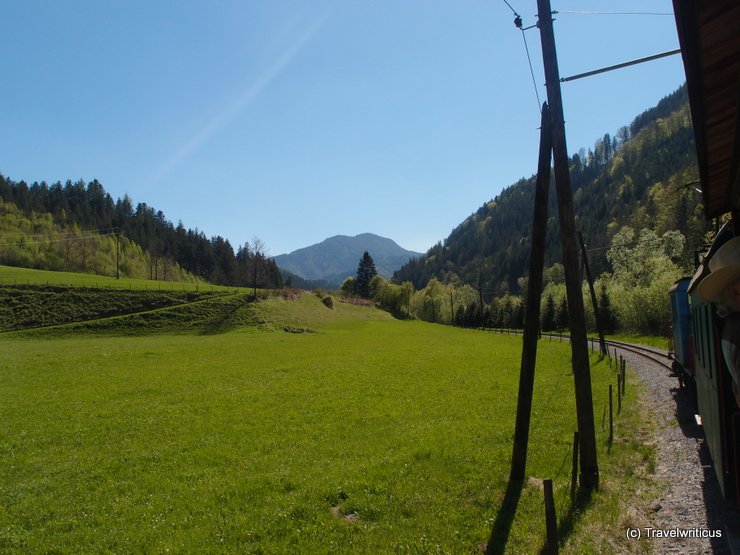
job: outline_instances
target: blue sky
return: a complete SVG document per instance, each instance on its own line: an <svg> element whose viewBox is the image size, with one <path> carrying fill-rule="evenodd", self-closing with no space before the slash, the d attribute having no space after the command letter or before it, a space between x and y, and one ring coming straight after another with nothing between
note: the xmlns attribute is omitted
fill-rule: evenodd
<svg viewBox="0 0 740 555"><path fill-rule="evenodd" d="M125 195L163 211L168 219L228 239L235 247L260 236L273 256L311 245L333 235L371 232L391 238L406 248L424 252L503 188L536 172L539 111L521 32L513 26L513 13L502 0L231 0L207 1L7 0L0 4L0 76L0 173L14 180L57 182L98 179L115 199ZM672 12L671 1L552 0L561 77L678 48L674 18L660 15L603 15L565 12ZM612 134L685 81L680 55L562 85L569 152L588 148L607 131ZM541 101L545 96L538 29L525 31ZM536 23L536 1L509 0L528 26Z"/></svg>

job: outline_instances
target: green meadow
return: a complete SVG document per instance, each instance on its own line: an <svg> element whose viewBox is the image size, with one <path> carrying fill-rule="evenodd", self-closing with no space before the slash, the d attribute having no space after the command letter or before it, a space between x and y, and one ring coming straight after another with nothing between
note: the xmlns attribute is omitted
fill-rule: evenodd
<svg viewBox="0 0 740 555"><path fill-rule="evenodd" d="M118 279L108 276L83 273L50 271L0 265L0 285L40 285L85 288L145 290L154 291L190 291L213 292L234 291L238 288L217 285L201 282L196 283L180 281L161 281L131 278L124 278Z"/></svg>
<svg viewBox="0 0 740 555"><path fill-rule="evenodd" d="M487 544L506 490L515 414L521 338L410 321L399 321L376 309L337 303L332 310L308 293L295 301L277 298L252 303L216 298L197 304L222 303L227 316L184 315L149 319L133 316L53 328L49 331L0 333L0 551L7 553L193 552L260 553L481 553ZM528 466L529 476L555 479L556 507L561 517L569 512L570 455L576 415L568 344L540 342ZM638 442L621 438L609 449L598 422L603 491L562 525L564 549L621 552L623 507L634 503L653 453ZM505 531L507 553L534 552L542 547L545 535L542 493L536 480L530 480ZM592 358L595 411L600 422L607 388L615 379L606 362ZM621 436L635 435L640 411L634 406L620 417ZM627 395L635 397L638 389L630 382Z"/></svg>

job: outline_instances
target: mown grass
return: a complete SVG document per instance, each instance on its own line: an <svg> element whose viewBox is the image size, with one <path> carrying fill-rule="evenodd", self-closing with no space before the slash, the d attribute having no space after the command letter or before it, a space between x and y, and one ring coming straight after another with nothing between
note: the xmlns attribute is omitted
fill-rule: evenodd
<svg viewBox="0 0 740 555"><path fill-rule="evenodd" d="M333 311L308 294L297 301L275 299L246 306L252 325L227 326L228 334L112 336L104 326L61 337L14 333L0 338L0 366L0 552L141 552L327 553L344 552L479 553L485 546L506 488L515 410L521 339L391 318L378 310L335 303ZM575 419L569 345L540 343L528 469L531 476L555 478L557 507L566 512L570 448ZM508 553L536 552L542 545L545 530L541 494L535 485L525 487L509 536ZM596 412L600 411L611 372L594 358L593 372ZM574 539L584 526L603 526L608 534L622 537L618 521L603 523L574 519ZM600 431L601 461L605 465L605 435Z"/></svg>

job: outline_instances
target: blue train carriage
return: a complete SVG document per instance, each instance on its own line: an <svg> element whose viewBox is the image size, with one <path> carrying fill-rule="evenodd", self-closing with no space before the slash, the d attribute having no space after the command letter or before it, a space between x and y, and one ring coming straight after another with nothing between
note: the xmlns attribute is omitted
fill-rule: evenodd
<svg viewBox="0 0 740 555"><path fill-rule="evenodd" d="M715 264L722 255L718 248L729 239L730 230L728 225L720 235L687 287L691 329L688 342L690 361L696 388L697 404L703 430L723 496L727 499L735 499L740 504L740 412L733 385L734 381L723 353L722 339L728 319L718 317L717 305L706 300L707 291L701 284L709 284L714 278L707 280L712 274L711 268L715 267L715 274L719 277L721 269ZM740 254L740 240L736 239L726 245Z"/></svg>
<svg viewBox="0 0 740 555"><path fill-rule="evenodd" d="M694 379L693 346L692 324L687 292L691 278L685 277L678 280L669 291L669 295L671 306L672 323L671 323L673 347L669 355L673 360L673 373L679 380L681 386Z"/></svg>

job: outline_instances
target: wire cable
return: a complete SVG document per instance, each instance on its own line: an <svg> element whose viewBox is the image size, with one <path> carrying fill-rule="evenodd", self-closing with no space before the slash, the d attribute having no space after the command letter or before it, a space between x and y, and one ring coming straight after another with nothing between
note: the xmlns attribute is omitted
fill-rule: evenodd
<svg viewBox="0 0 740 555"><path fill-rule="evenodd" d="M108 235L117 233L119 228L106 228L108 229L92 230L81 230L78 237L85 237L91 235L91 234L97 236L100 234ZM35 234L15 234L2 236L6 240L17 239L20 241L38 237L43 238L48 237L49 233L39 233ZM71 234L76 232L67 232Z"/></svg>
<svg viewBox="0 0 740 555"><path fill-rule="evenodd" d="M104 237L116 235L118 232L110 232L106 233L88 234L70 236L56 239L44 239L25 241L16 242L0 243L0 246L18 246L32 244L41 244L61 242L69 242L88 239Z"/></svg>
<svg viewBox="0 0 740 555"><path fill-rule="evenodd" d="M518 14L507 0L503 0L505 4L509 7L516 17L520 17L519 14Z"/></svg>
<svg viewBox="0 0 740 555"><path fill-rule="evenodd" d="M629 15L652 16L674 16L674 13L660 12L603 12L591 11L569 10L560 10L552 12L555 14L564 14L587 15Z"/></svg>
<svg viewBox="0 0 740 555"><path fill-rule="evenodd" d="M542 114L542 103L540 99L537 87L536 79L534 74L532 62L524 29L521 29L522 37L524 42L526 54L527 56L534 89L537 100L538 111Z"/></svg>
<svg viewBox="0 0 740 555"><path fill-rule="evenodd" d="M541 114L542 108L542 103L540 100L536 79L534 73L530 52L524 31L533 27L532 26L524 28L521 16L516 11L507 0L503 0L515 16L514 23L517 28L521 31L529 66L530 72L537 101L537 108L539 113Z"/></svg>

